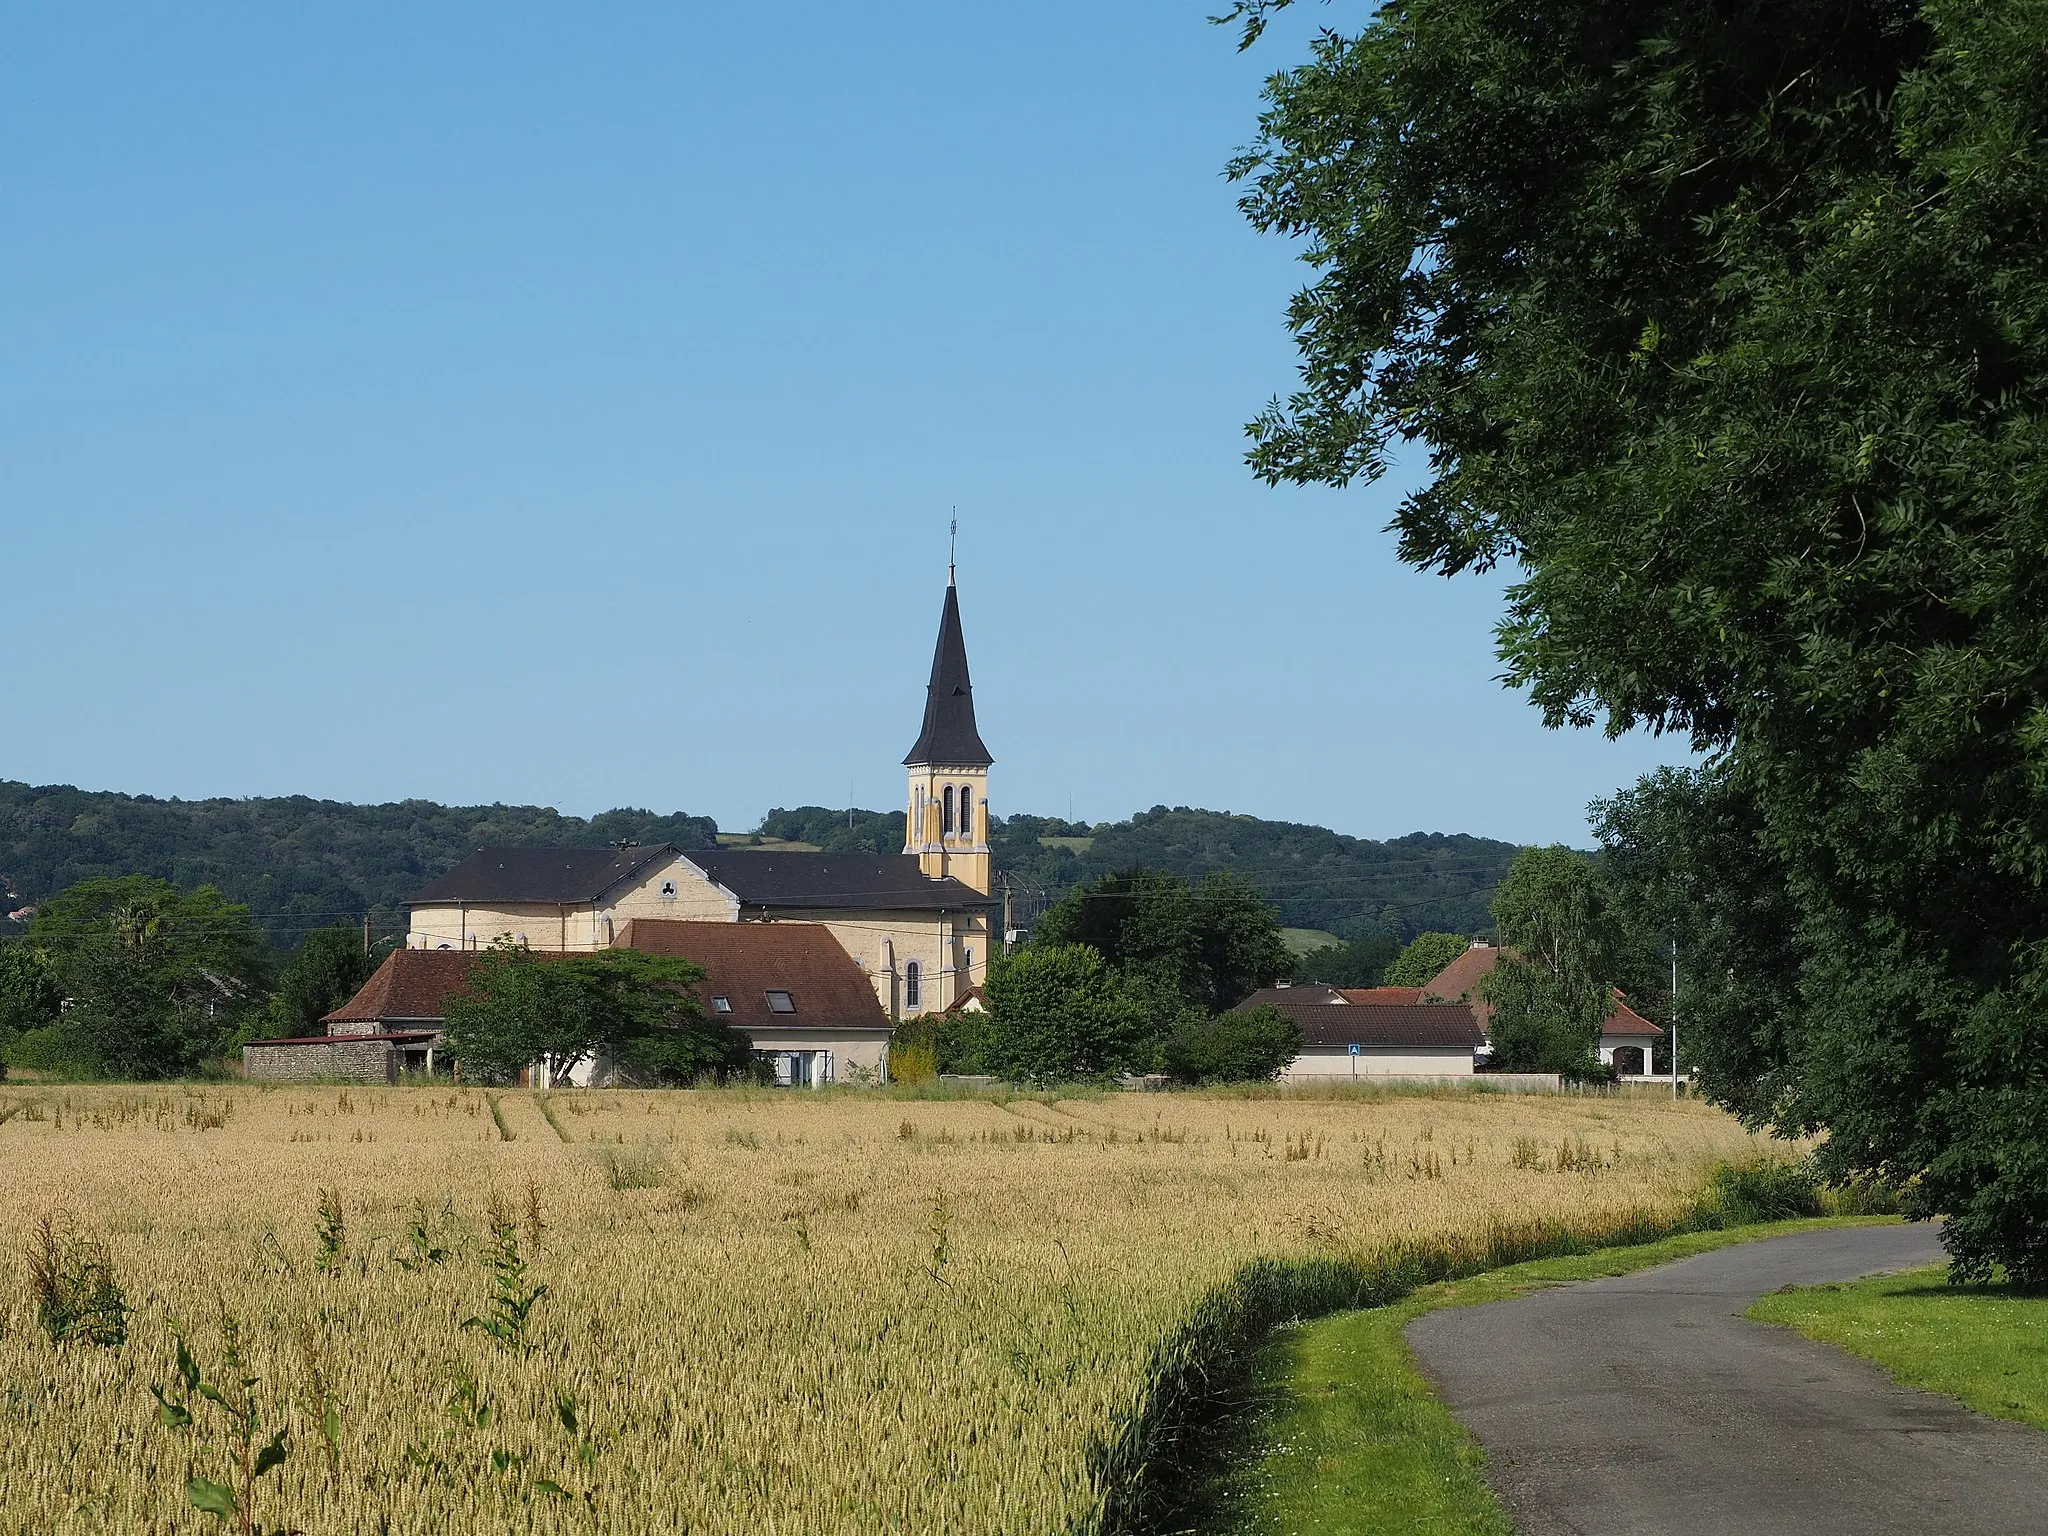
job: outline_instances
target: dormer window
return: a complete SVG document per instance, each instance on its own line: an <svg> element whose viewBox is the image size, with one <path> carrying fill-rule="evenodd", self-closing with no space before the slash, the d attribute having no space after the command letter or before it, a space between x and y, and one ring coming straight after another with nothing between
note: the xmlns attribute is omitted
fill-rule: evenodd
<svg viewBox="0 0 2048 1536"><path fill-rule="evenodd" d="M714 1013L722 1015L728 1015L732 1013L732 1005L728 996L715 994L712 998L712 1005Z"/></svg>
<svg viewBox="0 0 2048 1536"><path fill-rule="evenodd" d="M777 1014L792 1014L797 1010L791 993L785 990L769 989L765 994L770 1012Z"/></svg>

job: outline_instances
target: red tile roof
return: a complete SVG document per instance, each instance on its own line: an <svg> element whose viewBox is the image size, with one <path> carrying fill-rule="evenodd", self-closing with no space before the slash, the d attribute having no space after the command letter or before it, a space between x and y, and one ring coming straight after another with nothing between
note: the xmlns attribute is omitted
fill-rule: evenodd
<svg viewBox="0 0 2048 1536"><path fill-rule="evenodd" d="M686 958L705 968L708 979L696 989L708 1015L749 1028L856 1028L886 1030L891 1025L865 973L823 925L791 922L699 922L637 918L628 921L618 943L645 953ZM793 1013L771 1012L767 996L769 990L788 992L795 1008ZM713 996L727 997L733 1011L714 1014Z"/></svg>
<svg viewBox="0 0 2048 1536"><path fill-rule="evenodd" d="M1498 947L1487 945L1471 945L1447 966L1421 990L1422 1000L1433 1002L1453 1002L1466 1000L1480 981L1492 971L1502 952Z"/></svg>
<svg viewBox="0 0 2048 1536"><path fill-rule="evenodd" d="M477 954L458 950L401 950L393 951L354 997L322 1018L323 1024L376 1024L383 1021L437 1019L443 1017L446 998L463 990Z"/></svg>
<svg viewBox="0 0 2048 1536"><path fill-rule="evenodd" d="M1421 1001L1423 989L1419 987L1378 986L1370 988L1346 988L1338 989L1349 1004L1410 1005Z"/></svg>
<svg viewBox="0 0 2048 1536"><path fill-rule="evenodd" d="M1638 1014L1622 1000L1622 994L1617 992L1614 1008L1602 1026L1602 1036L1634 1036L1658 1038L1666 1034L1662 1028Z"/></svg>

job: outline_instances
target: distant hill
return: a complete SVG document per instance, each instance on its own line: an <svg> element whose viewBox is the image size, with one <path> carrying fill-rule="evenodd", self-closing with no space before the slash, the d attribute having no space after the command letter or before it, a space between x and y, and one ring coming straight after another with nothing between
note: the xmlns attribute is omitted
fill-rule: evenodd
<svg viewBox="0 0 2048 1536"><path fill-rule="evenodd" d="M1405 939L1428 929L1477 934L1491 932L1490 897L1519 849L1516 844L1466 835L1418 833L1386 841L1354 838L1324 828L1205 810L1157 806L1123 821L1089 825L1019 814L1004 818L990 830L998 868L1012 875L1021 888L1048 898L1098 875L1139 865L1193 877L1224 868L1246 876L1274 903L1284 927L1329 931L1346 940L1384 931ZM903 813L808 807L770 812L759 835L841 851L893 852L901 848ZM1029 904L1015 915L1021 924L1033 915Z"/></svg>
<svg viewBox="0 0 2048 1536"><path fill-rule="evenodd" d="M448 807L426 801L357 805L301 797L187 801L0 781L0 914L21 908L89 877L141 872L188 886L209 882L252 909L275 945L293 948L305 931L337 920L357 920L367 907L377 934L401 933L403 899L482 845L596 846L627 837L641 843L672 841L684 847L710 847L718 829L710 818L616 809L587 820L532 806ZM0 936L21 931L0 917Z"/></svg>
<svg viewBox="0 0 2048 1536"><path fill-rule="evenodd" d="M902 813L808 807L772 812L755 832L720 838L712 818L619 808L585 820L534 806L448 807L424 800L364 806L299 797L188 801L0 781L0 914L28 906L88 877L140 872L188 886L209 882L252 909L275 945L292 948L307 929L369 913L378 936L402 932L402 900L480 846L596 846L622 839L709 848L717 841L809 846L834 851L896 852L901 849ZM1221 868L1244 874L1269 897L1285 926L1353 938L1379 930L1404 938L1428 929L1476 933L1490 929L1487 901L1518 849L1512 844L1462 835L1416 834L1384 842L1353 838L1320 828L1217 812L1159 806L1125 820L1091 826L1023 814L1001 819L991 828L997 863L1021 894L1015 920L1027 925L1045 901L1094 876L1139 865L1194 877ZM21 931L0 915L0 938Z"/></svg>

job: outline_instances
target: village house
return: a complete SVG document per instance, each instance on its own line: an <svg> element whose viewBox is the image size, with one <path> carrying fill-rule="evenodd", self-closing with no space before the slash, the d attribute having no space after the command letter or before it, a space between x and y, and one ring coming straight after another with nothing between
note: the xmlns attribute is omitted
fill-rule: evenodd
<svg viewBox="0 0 2048 1536"><path fill-rule="evenodd" d="M795 922L733 923L632 919L619 936L619 947L691 960L706 972L694 989L700 1012L743 1031L776 1084L815 1088L834 1082L878 1084L886 1080L891 1025L864 974L822 925ZM246 1075L275 1081L326 1078L395 1083L404 1075L429 1075L448 1061L441 1044L448 1000L463 993L481 956L474 950L409 949L392 952L358 994L323 1018L324 1035L254 1043L243 1048ZM598 1060L575 1064L569 1083L582 1087L609 1080L611 1064ZM543 958L575 951L538 951Z"/></svg>
<svg viewBox="0 0 2048 1536"><path fill-rule="evenodd" d="M1617 990L1609 1013L1603 1024L1596 1048L1598 1061L1624 1078L1647 1077L1651 1071L1654 1043L1663 1038L1665 1031L1627 1006L1623 995ZM1475 941L1420 992L1424 1002L1468 1002L1483 1027L1490 1025L1493 1008L1477 995L1478 984L1493 970L1503 951L1498 947Z"/></svg>

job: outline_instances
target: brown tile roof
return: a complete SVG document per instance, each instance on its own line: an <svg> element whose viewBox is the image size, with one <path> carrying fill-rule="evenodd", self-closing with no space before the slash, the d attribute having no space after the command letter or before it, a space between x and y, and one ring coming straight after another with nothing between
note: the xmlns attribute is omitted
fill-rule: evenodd
<svg viewBox="0 0 2048 1536"><path fill-rule="evenodd" d="M1346 988L1338 989L1350 1004L1409 1005L1421 1002L1423 989L1419 987L1380 986L1369 988Z"/></svg>
<svg viewBox="0 0 2048 1536"><path fill-rule="evenodd" d="M388 1020L438 1019L443 1017L446 998L463 990L476 954L458 950L401 950L392 952L353 998L323 1017L322 1022L331 1025L342 1023L373 1024Z"/></svg>
<svg viewBox="0 0 2048 1536"><path fill-rule="evenodd" d="M857 1028L887 1030L891 1025L865 973L821 924L758 922L729 923L635 918L627 922L618 944L647 953L685 958L705 968L708 979L696 988L707 1014L747 1028ZM772 1012L767 995L770 989L789 993L795 1012ZM728 998L732 1012L714 1013L713 996Z"/></svg>
<svg viewBox="0 0 2048 1536"><path fill-rule="evenodd" d="M1302 1027L1304 1046L1328 1049L1358 1044L1364 1050L1432 1048L1475 1049L1484 1039L1471 1008L1458 1004L1357 1004L1343 1006L1274 1004Z"/></svg>
<svg viewBox="0 0 2048 1536"><path fill-rule="evenodd" d="M1492 971L1502 952L1498 947L1487 945L1471 945L1447 966L1422 989L1422 1000L1432 1002L1454 1002L1465 1000L1480 981Z"/></svg>
<svg viewBox="0 0 2048 1536"><path fill-rule="evenodd" d="M1650 1038L1660 1038L1666 1033L1662 1028L1638 1014L1622 1000L1622 994L1617 992L1614 1008L1602 1026L1602 1036L1638 1036Z"/></svg>

